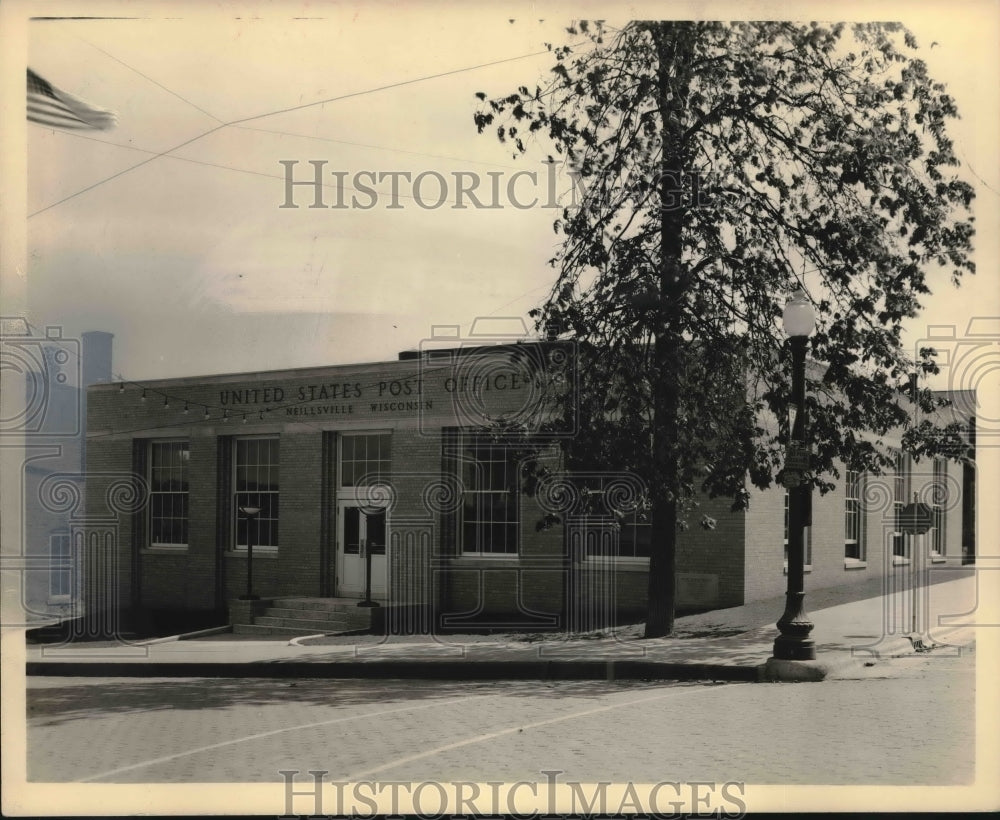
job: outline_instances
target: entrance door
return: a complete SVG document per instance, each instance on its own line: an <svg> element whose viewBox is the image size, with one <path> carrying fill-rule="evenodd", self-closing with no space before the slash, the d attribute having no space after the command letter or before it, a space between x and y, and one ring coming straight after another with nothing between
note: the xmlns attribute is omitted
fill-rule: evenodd
<svg viewBox="0 0 1000 820"><path fill-rule="evenodd" d="M337 594L348 597L364 597L366 588L366 552L371 552L371 593L374 598L384 598L386 590L386 511L368 506L362 507L352 502L343 502L339 507L337 553Z"/></svg>

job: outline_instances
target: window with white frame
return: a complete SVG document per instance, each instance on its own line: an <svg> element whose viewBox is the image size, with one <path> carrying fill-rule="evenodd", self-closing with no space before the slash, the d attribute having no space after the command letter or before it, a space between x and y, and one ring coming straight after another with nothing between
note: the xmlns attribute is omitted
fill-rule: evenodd
<svg viewBox="0 0 1000 820"><path fill-rule="evenodd" d="M909 558L909 539L900 529L901 514L908 501L910 478L910 467L909 456L900 450L895 453L895 467L893 477L893 521L892 544L893 556L900 558Z"/></svg>
<svg viewBox="0 0 1000 820"><path fill-rule="evenodd" d="M789 532L790 494L787 488L784 492L784 561L787 567L788 556ZM812 565L811 556L811 526L805 526L803 531L804 559L804 565L808 567Z"/></svg>
<svg viewBox="0 0 1000 820"><path fill-rule="evenodd" d="M151 547L170 547L187 546L188 540L189 460L190 456L189 442L178 440L150 441L149 446L149 483L150 489L148 531L148 542Z"/></svg>
<svg viewBox="0 0 1000 820"><path fill-rule="evenodd" d="M445 440L446 456L461 480L462 502L458 510L454 528L460 555L516 555L518 551L518 523L517 468L511 448L488 437L465 431L451 431Z"/></svg>
<svg viewBox="0 0 1000 820"><path fill-rule="evenodd" d="M845 474L844 533L844 549L845 558L860 561L865 560L865 535L861 501L863 489L863 476L861 472L848 469Z"/></svg>
<svg viewBox="0 0 1000 820"><path fill-rule="evenodd" d="M233 514L235 518L235 550L245 550L247 546L248 529L253 538L254 547L278 548L279 496L279 439L275 437L246 437L235 439L233 464L234 474L233 486L234 490ZM259 515L251 521L239 511L241 507L253 507L261 509Z"/></svg>
<svg viewBox="0 0 1000 820"><path fill-rule="evenodd" d="M614 556L624 558L649 558L651 539L651 517L649 511L639 506L622 514L615 515L607 504L605 495L606 485L619 479L612 474L606 477L589 477L582 480L577 488L586 501L581 512L584 517L592 517L602 524L606 523L616 527L618 535ZM588 539L586 549L587 556L606 556L608 552L602 539Z"/></svg>
<svg viewBox="0 0 1000 820"><path fill-rule="evenodd" d="M340 460L339 487L356 487L385 480L389 474L391 462L391 432L372 433L344 434L340 436Z"/></svg>
<svg viewBox="0 0 1000 820"><path fill-rule="evenodd" d="M71 538L70 533L56 533L49 536L49 597L53 599L69 599L72 595L72 561Z"/></svg>
<svg viewBox="0 0 1000 820"><path fill-rule="evenodd" d="M946 556L946 512L944 504L947 494L947 462L945 458L939 456L933 459L932 518L933 525L931 547L932 554L936 556Z"/></svg>

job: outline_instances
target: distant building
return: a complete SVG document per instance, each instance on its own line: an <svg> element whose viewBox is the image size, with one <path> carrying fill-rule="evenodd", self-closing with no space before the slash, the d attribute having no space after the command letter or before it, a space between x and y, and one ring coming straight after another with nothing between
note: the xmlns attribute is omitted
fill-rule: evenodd
<svg viewBox="0 0 1000 820"><path fill-rule="evenodd" d="M75 510L82 511L84 498L86 385L111 381L112 334L100 331L84 332L81 341L62 337L60 329L48 328L44 336L27 335L20 340L5 337L5 347L15 343L25 364L25 409L16 429L24 433L25 450L23 462L23 554L27 559L22 577L22 601L28 622L71 617L79 613L80 591L77 584L80 574L74 563L75 551L71 542L71 521Z"/></svg>
<svg viewBox="0 0 1000 820"><path fill-rule="evenodd" d="M481 627L534 630L587 628L644 613L650 539L648 522L629 505L642 485L634 475L577 476L528 496L519 490L518 447L481 432L489 419L515 419L529 427L545 411L536 376L559 359L559 341L399 355L399 361L91 386L87 420L88 612L130 612L168 624L224 619L228 608L245 620L257 617L233 603L247 591L248 540L252 539L252 592L267 600L342 599L351 606L370 592L406 632ZM814 499L806 549L807 589L908 572L916 563L960 566L974 551L968 467L941 459L918 464L901 455L896 474L876 477L846 472L834 491ZM678 543L678 607L686 609L733 606L783 593L786 492L781 488L753 492L749 511L732 514L727 499L702 501L702 511L717 519L716 529L681 532ZM915 494L933 506L934 527L925 535L904 536L895 513ZM279 629L282 615L301 630L301 621L285 611L257 619ZM555 511L562 524L542 527L544 516ZM581 490L599 503L578 506Z"/></svg>

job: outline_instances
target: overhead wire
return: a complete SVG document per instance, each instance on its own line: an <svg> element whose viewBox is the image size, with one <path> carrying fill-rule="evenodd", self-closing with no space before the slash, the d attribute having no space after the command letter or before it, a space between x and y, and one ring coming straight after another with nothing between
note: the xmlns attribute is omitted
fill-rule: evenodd
<svg viewBox="0 0 1000 820"><path fill-rule="evenodd" d="M104 49L83 37L76 35L79 39L106 56L124 66L153 84L219 123L222 124L222 120L211 113L180 94Z"/></svg>
<svg viewBox="0 0 1000 820"><path fill-rule="evenodd" d="M178 144L156 154L143 161L106 177L36 211L28 215L29 219L148 164L161 157L167 156L180 149L224 128L238 126L244 123L318 106L403 87L413 84L455 75L550 53L544 50L437 73L407 80L400 81L356 92L352 92L312 102L270 111L229 121L223 121L192 103L189 104L216 120L219 124ZM190 102L175 92L171 92L183 100Z"/></svg>
<svg viewBox="0 0 1000 820"><path fill-rule="evenodd" d="M286 175L273 174L217 163L185 157L170 155L166 155L166 159L178 161L251 175L286 181ZM78 132L66 132L60 134L87 140L114 147L153 155L151 160L164 155L150 150L88 136ZM321 188L334 189L338 191L351 191L359 193L364 193L353 187L341 183L310 182L311 185L318 184ZM415 200L416 196L396 191L392 197Z"/></svg>
<svg viewBox="0 0 1000 820"><path fill-rule="evenodd" d="M237 125L233 128L258 132L303 139L327 142L342 145L386 151L421 157L461 162L465 164L481 165L520 171L521 166L509 165L478 160L473 160L452 156L413 151L405 149L349 141L316 135L305 134L241 125Z"/></svg>
<svg viewBox="0 0 1000 820"><path fill-rule="evenodd" d="M372 93L417 82L456 74L548 53L547 50L527 54L401 82L377 88L305 104L227 123L202 107L102 48L84 38L79 38L98 51L110 58L219 123L218 127L209 130L183 144L187 144L228 126L266 133L338 143L421 156L426 156L468 163L475 161L442 155L436 155L359 143L355 143L318 136L306 135L242 125L241 123L293 110L297 110L368 93ZM172 152L182 146L176 146L166 151L157 152L135 146L112 142L72 132L71 136L134 151L151 154L149 159L104 180L107 181L160 157L166 156L172 159L209 167L277 179L284 179L283 176L239 168L232 166L184 157L173 156ZM547 285L532 288L486 315L493 315L527 295ZM35 212L31 217L103 183L99 182L72 195ZM321 183L321 187L356 190L351 187ZM516 167L489 163L474 163L500 167ZM417 198L396 192L395 196L411 199Z"/></svg>

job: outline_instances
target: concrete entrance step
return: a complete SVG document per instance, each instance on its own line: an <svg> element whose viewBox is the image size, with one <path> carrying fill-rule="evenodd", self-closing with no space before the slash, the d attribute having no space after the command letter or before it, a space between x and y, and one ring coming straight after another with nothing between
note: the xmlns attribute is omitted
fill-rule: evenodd
<svg viewBox="0 0 1000 820"><path fill-rule="evenodd" d="M266 609L266 616L303 620L314 620L319 621L349 619L355 614L344 610L310 609L300 609L274 606Z"/></svg>
<svg viewBox="0 0 1000 820"><path fill-rule="evenodd" d="M269 614L261 615L254 618L254 626L281 627L290 628L302 631L309 631L313 633L353 631L367 627L346 620L310 619L301 619L273 616Z"/></svg>
<svg viewBox="0 0 1000 820"><path fill-rule="evenodd" d="M356 611L363 608L357 606L360 599L354 598L277 598L272 601L272 608L303 610L318 610L332 612Z"/></svg>
<svg viewBox="0 0 1000 820"><path fill-rule="evenodd" d="M385 624L385 607L358 607L358 598L324 598L286 597L250 603L242 601L231 601L231 620L236 634L308 635L364 631L381 631ZM266 634L259 630L272 630Z"/></svg>
<svg viewBox="0 0 1000 820"><path fill-rule="evenodd" d="M264 612L254 617L253 624L267 627L280 627L306 631L310 634L370 630L374 624L373 608L357 606L359 599L345 598L279 598L272 600Z"/></svg>

